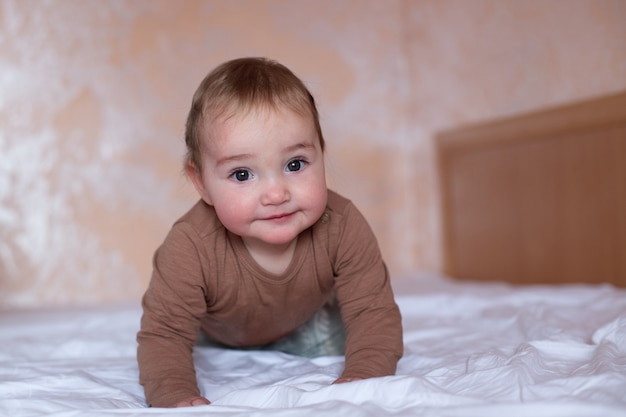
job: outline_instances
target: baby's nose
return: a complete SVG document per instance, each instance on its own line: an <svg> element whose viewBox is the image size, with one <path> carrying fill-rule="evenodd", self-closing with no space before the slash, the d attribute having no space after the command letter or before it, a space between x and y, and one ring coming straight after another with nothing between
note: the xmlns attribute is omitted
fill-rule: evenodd
<svg viewBox="0 0 626 417"><path fill-rule="evenodd" d="M277 180L270 180L266 185L264 189L261 202L265 205L276 205L281 204L289 200L290 196L289 190L287 186L283 181Z"/></svg>

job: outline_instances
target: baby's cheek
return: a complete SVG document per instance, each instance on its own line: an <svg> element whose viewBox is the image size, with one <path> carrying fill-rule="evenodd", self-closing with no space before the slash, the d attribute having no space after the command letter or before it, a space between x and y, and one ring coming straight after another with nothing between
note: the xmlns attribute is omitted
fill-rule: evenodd
<svg viewBox="0 0 626 417"><path fill-rule="evenodd" d="M218 217L222 223L227 229L236 234L240 234L242 230L249 222L253 213L250 213L250 210L247 205L242 202L237 202L231 199L230 204L225 204L215 207Z"/></svg>

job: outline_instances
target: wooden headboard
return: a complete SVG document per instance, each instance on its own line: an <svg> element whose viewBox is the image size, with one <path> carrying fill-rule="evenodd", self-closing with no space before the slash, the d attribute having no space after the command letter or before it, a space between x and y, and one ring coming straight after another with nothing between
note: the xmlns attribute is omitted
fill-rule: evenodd
<svg viewBox="0 0 626 417"><path fill-rule="evenodd" d="M578 103L442 132L437 137L443 217L445 272L454 278L479 280L497 280L520 284L595 283L606 282L626 287L626 92Z"/></svg>

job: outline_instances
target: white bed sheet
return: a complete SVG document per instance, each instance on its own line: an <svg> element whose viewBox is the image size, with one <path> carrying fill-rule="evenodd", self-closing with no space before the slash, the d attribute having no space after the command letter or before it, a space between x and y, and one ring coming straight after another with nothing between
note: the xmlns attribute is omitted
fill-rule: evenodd
<svg viewBox="0 0 626 417"><path fill-rule="evenodd" d="M135 337L141 312L137 306L0 312L0 416L159 416L163 415L258 416L303 416L322 415L345 416L533 416L626 416L626 290L605 286L526 287L516 288L500 284L461 283L436 276L418 274L394 282L396 297L403 315L405 354L399 365L397 375L331 386L342 370L343 357L308 359L275 352L252 352L198 347L195 356L201 389L214 404L186 409L146 409L142 387L137 383L136 346Z"/></svg>

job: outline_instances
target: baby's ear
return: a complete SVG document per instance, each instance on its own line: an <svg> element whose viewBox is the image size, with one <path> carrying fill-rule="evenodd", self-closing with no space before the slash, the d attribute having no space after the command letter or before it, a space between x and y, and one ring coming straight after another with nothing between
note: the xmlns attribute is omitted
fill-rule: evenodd
<svg viewBox="0 0 626 417"><path fill-rule="evenodd" d="M212 206L212 203L205 186L203 181L201 172L199 168L190 160L185 162L185 172L187 176L191 181L203 200L208 204Z"/></svg>

